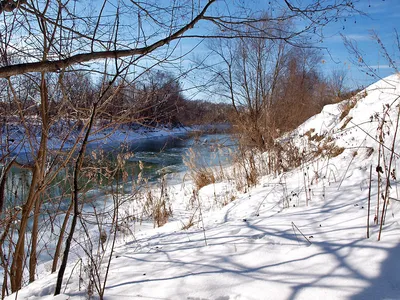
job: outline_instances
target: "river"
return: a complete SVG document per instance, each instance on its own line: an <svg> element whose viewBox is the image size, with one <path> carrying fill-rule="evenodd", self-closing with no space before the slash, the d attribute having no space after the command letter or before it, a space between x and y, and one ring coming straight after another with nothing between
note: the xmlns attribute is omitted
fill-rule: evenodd
<svg viewBox="0 0 400 300"><path fill-rule="evenodd" d="M87 150L87 156L92 158L103 153L105 158L110 161L104 160L105 164L115 161L119 153L132 153L126 161L125 167L129 175L124 187L126 194L132 192L133 182L137 181L139 175L149 183L157 185L161 177L166 178L168 184L181 183L188 169L184 162L185 159L190 160L198 166L209 167L226 165L231 162L231 154L236 142L227 134L206 134L200 135L192 132L184 134L145 139L122 144L91 145ZM72 167L67 171L63 171L43 193L42 203L39 220L40 239L38 243L38 273L48 272L54 253L55 242L57 238L64 219L65 214L60 212L65 212L70 204ZM83 205L81 209L85 216L93 243L98 237L98 227L92 211L101 210L103 205L109 201L108 191L111 183L101 185L96 184L89 186L87 179L79 184L86 187L81 190L80 200ZM23 205L29 190L29 184L32 176L30 172L13 167L6 181L6 207L10 208L14 207L19 212L18 206ZM140 220L140 230L153 227L153 220ZM74 236L83 245L84 235L81 231ZM75 254L83 255L82 249L75 247ZM0 267L0 284L2 284L3 271ZM33 217L29 219L28 227L32 228ZM4 242L4 249L8 249L9 239ZM16 239L18 232L13 230L11 234ZM116 185L114 180L110 186ZM107 216L106 212L101 218Z"/></svg>
<svg viewBox="0 0 400 300"><path fill-rule="evenodd" d="M161 176L166 175L169 184L177 183L182 180L188 169L183 160L192 160L197 166L208 167L225 165L231 161L231 153L235 146L235 142L229 134L196 134L192 133L159 137L138 140L122 144L112 144L92 146L88 148L87 153L97 153L102 152L107 160L111 161L115 160L118 154L122 152L132 154L125 162L125 168L129 176L125 187L132 187L131 181L137 180L140 173L141 178L150 183L156 182ZM22 204L28 190L31 175L26 171L14 168L10 172L7 182L6 191L8 199L6 205L20 205ZM63 197L63 192L67 199L69 195L65 195L66 188L63 182L64 173L57 179L50 189L51 198L56 197ZM92 191L91 196L99 193Z"/></svg>

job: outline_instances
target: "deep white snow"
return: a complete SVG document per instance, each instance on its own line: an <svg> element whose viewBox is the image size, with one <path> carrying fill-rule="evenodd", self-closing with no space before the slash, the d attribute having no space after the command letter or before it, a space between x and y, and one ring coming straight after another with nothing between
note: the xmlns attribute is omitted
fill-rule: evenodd
<svg viewBox="0 0 400 300"><path fill-rule="evenodd" d="M199 192L200 211L190 204L193 186L188 183L170 186L169 190L174 216L165 226L156 229L132 223L131 227L134 237L130 234L120 237L113 257L104 299L189 299L193 300L278 299L400 299L400 203L399 178L390 178L390 200L381 239L377 241L379 226L373 224L377 202L378 128L384 111L389 107L383 128L385 149L380 165L388 165L400 102L400 76L393 75L372 85L353 99L356 103L344 120L339 120L345 103L326 106L321 113L309 119L290 136L301 150L316 148L327 142L346 149L334 158L321 157L312 159L298 168L277 177L267 176L262 178L259 185L246 193L239 193L232 182L227 181L204 187ZM22 289L18 294L18 299L52 299L57 275L42 271L38 280ZM64 279L63 294L53 299L87 299L86 282L84 277L79 292L79 266L72 270L77 261L72 258ZM368 188L371 164L373 166L371 195L370 238L366 238ZM399 166L400 140L398 135L392 167L398 173ZM194 225L186 230L181 229L195 212ZM311 137L316 134L325 136L318 142ZM382 174L384 188L387 175ZM306 207L306 190L310 195ZM6 299L15 299L15 294Z"/></svg>

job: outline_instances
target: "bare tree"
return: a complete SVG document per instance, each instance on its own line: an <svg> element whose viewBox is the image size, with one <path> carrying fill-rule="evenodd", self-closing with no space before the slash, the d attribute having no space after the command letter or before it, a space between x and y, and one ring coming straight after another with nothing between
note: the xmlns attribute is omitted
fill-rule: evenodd
<svg viewBox="0 0 400 300"><path fill-rule="evenodd" d="M209 68L220 83L217 88L221 97L226 98L231 102L236 114L235 123L242 128L250 146L256 146L263 149L272 143L272 139L274 135L274 128L268 113L272 105L272 100L273 96L276 92L277 85L288 49L288 45L282 40L271 40L260 35L261 36L251 38L247 37L239 38L235 40L219 39L210 43L210 47L220 62ZM266 22L261 25L261 32L266 30L270 23ZM278 36L279 32L269 33Z"/></svg>
<svg viewBox="0 0 400 300"><path fill-rule="evenodd" d="M318 66L321 59L317 49L312 49L310 45L303 42L297 46L290 45L283 40L271 40L261 37L255 38L239 38L235 40L220 39L210 44L210 48L215 53L219 63L208 68L217 79L216 89L221 97L230 100L236 112L233 122L237 127L247 146L260 148L264 150L274 146L274 140L280 133L294 128L321 108L324 92L322 86L327 90L327 85L318 73ZM274 35L278 36L283 28L288 29L291 24L280 24L281 28L274 28ZM263 26L267 28L270 24L267 21Z"/></svg>
<svg viewBox="0 0 400 300"><path fill-rule="evenodd" d="M335 98L329 94L329 83L320 75L319 68L321 60L321 55L317 49L307 48L299 48L295 47L290 50L286 58L286 62L282 71L282 75L278 85L279 87L279 92L277 92L273 101L272 113L274 117L274 123L281 133L294 129L308 118L320 111L326 102L332 102Z"/></svg>
<svg viewBox="0 0 400 300"><path fill-rule="evenodd" d="M346 70L348 69L336 69L332 70L330 77L330 83L332 90L333 94L339 98L340 99L341 98L343 94L347 92L347 88L345 83L348 71Z"/></svg>
<svg viewBox="0 0 400 300"><path fill-rule="evenodd" d="M318 26L322 26L341 14L355 10L353 2L346 0L329 1L320 0L303 7L297 7L288 0L279 3L275 14L269 15L244 6L238 1L232 14L221 13L226 5L231 5L230 1L219 3L215 0L158 2L154 0L144 1L102 1L98 6L87 9L86 4L78 1L24 0L0 0L0 15L3 19L0 28L0 72L1 84L6 86L6 91L2 93L2 102L10 103L10 116L16 120L23 133L14 135L20 140L17 148L29 153L28 162L23 162L8 145L2 153L1 161L6 161L16 167L28 169L32 174L27 195L21 201L21 212L8 214L19 221L17 234L5 231L3 236L9 236L9 257L13 260L4 273L9 275L12 292L18 291L23 285L25 260L29 257L28 269L30 282L34 281L36 272L39 220L44 194L57 175L74 161L76 167L80 167L77 149L84 149L85 133L90 131L91 122L80 122L90 118L92 105L96 102L96 116L99 120L111 116L108 107L115 99L122 86L112 89L117 79L128 82L134 82L152 68L168 62L173 63L176 58L174 54L178 44L187 38L210 38L218 36L227 39L251 37L252 41L249 45L242 39L236 51L242 54L241 61L235 62L245 67L253 62L252 50L256 50L254 56L266 55L265 49L273 46L279 54L285 47L281 42L292 42L303 34L316 32ZM249 72L247 80L247 88L242 89L242 96L247 97L256 118L265 120L260 107L269 104L264 100L274 93L274 85L264 86L267 81L263 74ZM83 91L85 95L92 94L85 99L85 104L79 102L75 93L74 77L84 78L89 74L99 80L99 92ZM306 23L305 27L284 29L277 25L301 19ZM224 34L207 34L213 30L200 33L192 29L198 26L220 29ZM60 143L54 148L51 144L56 135ZM263 137L255 136L257 143L267 143ZM31 239L29 250L27 250L27 237ZM0 248L5 245L4 239L0 239ZM28 225L32 221L34 222L30 233ZM130 112L122 111L121 115L125 116Z"/></svg>

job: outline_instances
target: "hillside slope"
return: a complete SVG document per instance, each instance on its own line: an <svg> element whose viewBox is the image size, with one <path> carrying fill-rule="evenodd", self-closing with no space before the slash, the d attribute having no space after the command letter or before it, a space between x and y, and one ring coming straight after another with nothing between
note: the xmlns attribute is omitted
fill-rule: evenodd
<svg viewBox="0 0 400 300"><path fill-rule="evenodd" d="M393 143L394 136L398 125L400 86L400 76L393 75L372 85L352 99L325 107L322 112L306 121L290 137L307 158L300 167L277 177L264 177L259 185L244 194L237 193L236 200L219 209L204 210L203 219L194 221L194 225L186 230L181 229L187 221L179 218L187 215L174 208L175 220L160 228L140 231L117 247L113 257L105 294L105 299L274 299L400 299L400 189L397 175L400 164L400 132ZM55 275L47 275L19 291L18 299L51 299L56 280ZM67 277L71 276L63 294L53 299L86 299L85 277L79 280L79 267L72 270L75 262L71 261ZM203 203L220 201L233 189L228 181L202 188L200 194ZM191 200L190 187L175 186L170 188L175 200L171 205L186 206ZM380 221L384 198L390 199L380 242L378 238L379 226L374 223L374 218ZM366 238L370 166L372 166L370 228L370 237ZM387 196L385 187L390 184ZM377 214L378 194L380 200ZM378 173L381 181L378 186Z"/></svg>

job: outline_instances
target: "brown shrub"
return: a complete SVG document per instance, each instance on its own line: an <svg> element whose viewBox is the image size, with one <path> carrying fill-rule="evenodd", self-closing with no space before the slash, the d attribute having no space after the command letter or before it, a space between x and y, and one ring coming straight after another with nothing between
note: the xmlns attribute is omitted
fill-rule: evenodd
<svg viewBox="0 0 400 300"><path fill-rule="evenodd" d="M343 130L348 124L352 119L352 117L347 117L340 129L341 130Z"/></svg>
<svg viewBox="0 0 400 300"><path fill-rule="evenodd" d="M351 100L344 101L340 103L339 107L341 111L341 115L340 115L339 119L342 120L347 116L352 108L356 105L357 101L356 99L349 99Z"/></svg>

